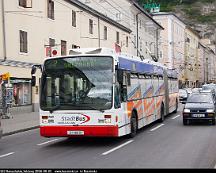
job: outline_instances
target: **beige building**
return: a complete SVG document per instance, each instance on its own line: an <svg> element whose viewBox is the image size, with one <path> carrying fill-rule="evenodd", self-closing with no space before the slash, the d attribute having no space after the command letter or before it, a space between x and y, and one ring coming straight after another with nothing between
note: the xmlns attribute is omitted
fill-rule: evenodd
<svg viewBox="0 0 216 173"><path fill-rule="evenodd" d="M172 13L158 12L160 13L155 13L154 12L153 17L158 23L162 25L164 29L161 33L159 41L160 47L160 54L159 52L160 57L159 61L169 68L174 69L176 69L178 72L180 83L180 85L184 77L185 66L184 65L184 57L185 37L185 32L186 24L174 14Z"/></svg>
<svg viewBox="0 0 216 173"><path fill-rule="evenodd" d="M186 68L184 76L184 81L183 81L186 85L186 87L196 87L199 85L200 81L199 82L200 77L199 74L201 73L200 70L199 66L201 62L200 58L198 56L199 41L200 37L194 30L189 27L186 27L185 34L185 38L186 42L185 47L185 64Z"/></svg>
<svg viewBox="0 0 216 173"><path fill-rule="evenodd" d="M206 75L207 70L206 63L207 65L206 60L206 51L207 47L203 44L200 42L199 41L199 46L198 53L199 61L200 61L198 65L199 71L199 80L201 84L206 83L207 80Z"/></svg>
<svg viewBox="0 0 216 173"><path fill-rule="evenodd" d="M51 0L1 0L0 7L0 75L9 72L11 76L10 81L13 86L14 94L14 101L13 105L17 107L16 110L27 111L38 110L38 91L39 79L37 82L37 88L31 88L31 66L34 64L41 64L48 57L53 56L66 55L69 49L77 47L101 47L116 48L122 42L121 49L123 52L132 53L129 38L131 31L130 29L118 23L114 20L75 0L63 0L59 1Z"/></svg>
<svg viewBox="0 0 216 173"><path fill-rule="evenodd" d="M215 45L213 45L209 39L201 39L200 41L200 45L201 43L205 49L204 50L204 60L205 64L204 68L205 67L203 71L205 72L204 78L204 82L207 83L213 82L216 83L216 77L215 79L216 73L216 54L215 49L216 51Z"/></svg>

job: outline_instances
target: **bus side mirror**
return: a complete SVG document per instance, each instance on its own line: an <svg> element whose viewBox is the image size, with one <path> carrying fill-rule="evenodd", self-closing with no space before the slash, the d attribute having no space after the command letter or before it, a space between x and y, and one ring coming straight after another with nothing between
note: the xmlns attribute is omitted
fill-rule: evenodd
<svg viewBox="0 0 216 173"><path fill-rule="evenodd" d="M36 76L32 76L31 83L32 86L36 86Z"/></svg>
<svg viewBox="0 0 216 173"><path fill-rule="evenodd" d="M40 65L33 65L32 68L31 73L32 79L31 80L31 84L32 86L36 86L36 77L35 74L38 67L41 71L42 73L42 66Z"/></svg>
<svg viewBox="0 0 216 173"><path fill-rule="evenodd" d="M122 84L124 79L123 70L118 69L117 72L117 81L121 84Z"/></svg>
<svg viewBox="0 0 216 173"><path fill-rule="evenodd" d="M35 74L37 69L40 69L42 73L42 65L34 65L32 66L31 75Z"/></svg>
<svg viewBox="0 0 216 173"><path fill-rule="evenodd" d="M121 91L121 98L122 102L126 102L127 100L127 86L122 86Z"/></svg>

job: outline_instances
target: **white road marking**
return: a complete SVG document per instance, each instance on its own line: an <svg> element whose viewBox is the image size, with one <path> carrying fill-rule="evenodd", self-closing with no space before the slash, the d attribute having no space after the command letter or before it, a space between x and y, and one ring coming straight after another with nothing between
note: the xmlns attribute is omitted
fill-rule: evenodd
<svg viewBox="0 0 216 173"><path fill-rule="evenodd" d="M216 169L216 165L215 164L214 169Z"/></svg>
<svg viewBox="0 0 216 173"><path fill-rule="evenodd" d="M108 151L103 153L102 155L106 155L111 153L112 152L113 152L129 144L135 140L129 140L131 141L127 141L126 143L119 145L119 146L112 149Z"/></svg>
<svg viewBox="0 0 216 173"><path fill-rule="evenodd" d="M10 152L12 153L3 154L5 155L0 155L0 158L6 157L15 153L16 152Z"/></svg>
<svg viewBox="0 0 216 173"><path fill-rule="evenodd" d="M36 145L39 145L37 146L45 145L49 143L54 142L59 140L61 139L55 139L48 141L47 141Z"/></svg>
<svg viewBox="0 0 216 173"><path fill-rule="evenodd" d="M161 127L165 125L166 124L162 124L160 125L159 125L156 127L150 130L151 132L156 130Z"/></svg>
<svg viewBox="0 0 216 173"><path fill-rule="evenodd" d="M182 115L178 115L172 118L173 120L181 116Z"/></svg>

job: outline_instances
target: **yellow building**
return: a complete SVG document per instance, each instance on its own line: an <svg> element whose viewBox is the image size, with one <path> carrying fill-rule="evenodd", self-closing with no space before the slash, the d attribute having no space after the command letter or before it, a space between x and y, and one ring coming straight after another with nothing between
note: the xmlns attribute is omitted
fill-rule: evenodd
<svg viewBox="0 0 216 173"><path fill-rule="evenodd" d="M184 82L186 87L196 87L199 85L200 81L200 70L199 66L200 64L200 60L198 56L199 41L200 37L193 29L187 26L185 30L185 42L186 40L185 47L185 63L184 61L185 70L184 74L183 81Z"/></svg>

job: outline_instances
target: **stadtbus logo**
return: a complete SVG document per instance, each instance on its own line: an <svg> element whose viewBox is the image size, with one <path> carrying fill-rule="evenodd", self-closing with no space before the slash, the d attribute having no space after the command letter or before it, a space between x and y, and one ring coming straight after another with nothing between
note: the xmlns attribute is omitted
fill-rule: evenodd
<svg viewBox="0 0 216 173"><path fill-rule="evenodd" d="M80 115L62 115L61 117L61 121L58 123L61 124L76 125L83 124L89 121L90 119L90 117L86 115L82 114L78 114Z"/></svg>

